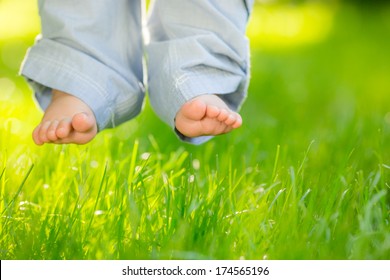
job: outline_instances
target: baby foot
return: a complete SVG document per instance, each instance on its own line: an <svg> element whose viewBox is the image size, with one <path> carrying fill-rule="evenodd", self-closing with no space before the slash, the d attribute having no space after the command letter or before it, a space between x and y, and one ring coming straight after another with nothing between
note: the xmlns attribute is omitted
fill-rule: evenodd
<svg viewBox="0 0 390 280"><path fill-rule="evenodd" d="M201 95L185 103L177 113L175 121L176 129L185 136L189 137L193 137L209 135L217 135L227 133L241 126L242 122L241 116L237 113L229 109L225 102L216 95Z"/></svg>
<svg viewBox="0 0 390 280"><path fill-rule="evenodd" d="M46 111L40 124L33 130L33 140L38 145L42 145L45 143L66 144L70 143L81 144L87 143L93 139L97 133L97 126L95 116L89 107L82 101L76 97L60 91L53 90L52 100Z"/></svg>

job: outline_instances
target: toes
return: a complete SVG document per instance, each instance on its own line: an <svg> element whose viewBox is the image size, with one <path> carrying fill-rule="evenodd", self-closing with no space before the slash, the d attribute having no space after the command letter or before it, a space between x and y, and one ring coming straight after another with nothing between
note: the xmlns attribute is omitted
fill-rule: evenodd
<svg viewBox="0 0 390 280"><path fill-rule="evenodd" d="M60 121L57 127L56 134L59 139L62 139L68 137L68 136L71 132L72 128L72 124L70 119L68 118L67 118Z"/></svg>
<svg viewBox="0 0 390 280"><path fill-rule="evenodd" d="M223 122L228 126L231 126L232 128L236 128L240 127L242 123L242 119L240 115L239 114L234 112L230 112L227 117Z"/></svg>
<svg viewBox="0 0 390 280"><path fill-rule="evenodd" d="M206 115L207 108L206 104L202 100L194 99L185 103L181 108L176 115L175 120L175 125L178 130L184 135L191 137L195 136L201 133L200 122Z"/></svg>
<svg viewBox="0 0 390 280"><path fill-rule="evenodd" d="M40 142L45 143L49 142L50 141L47 136L47 132L49 127L51 124L51 122L49 121L45 121L47 122L42 123L39 130L38 135Z"/></svg>
<svg viewBox="0 0 390 280"><path fill-rule="evenodd" d="M210 105L208 107L207 105L206 115L207 117L212 118L217 118L221 112L221 109L216 106Z"/></svg>
<svg viewBox="0 0 390 280"><path fill-rule="evenodd" d="M200 131L205 135L218 135L224 133L227 127L227 125L221 122L219 122L214 119L207 119L201 122L201 127Z"/></svg>
<svg viewBox="0 0 390 280"><path fill-rule="evenodd" d="M230 126L236 122L236 118L235 114L231 113L228 117L224 122L226 125Z"/></svg>
<svg viewBox="0 0 390 280"><path fill-rule="evenodd" d="M224 101L215 95L202 95L191 100L184 104L176 116L175 122L176 128L179 131L183 134L189 137L193 137L205 135L216 135L226 133L242 125L242 121L241 116L228 108Z"/></svg>
<svg viewBox="0 0 390 280"><path fill-rule="evenodd" d="M237 116L236 121L232 124L232 128L236 129L237 128L241 126L242 124L242 118L240 114L237 114Z"/></svg>
<svg viewBox="0 0 390 280"><path fill-rule="evenodd" d="M217 118L219 120L217 121L224 122L228 119L230 114L229 115L229 111L225 109L221 109L220 113Z"/></svg>
<svg viewBox="0 0 390 280"><path fill-rule="evenodd" d="M81 100L74 96L61 91L53 90L52 95L51 102L45 112L44 119L39 126L34 129L32 137L34 141L37 145L41 145L45 143L81 143L88 142L88 139L92 139L97 132L97 127L93 112L90 109L88 105ZM79 142L78 136L81 138Z"/></svg>
<svg viewBox="0 0 390 280"><path fill-rule="evenodd" d="M195 100L191 100L184 104L179 112L184 117L195 121L203 119L205 117L207 110L207 105L203 101L198 99L193 99Z"/></svg>
<svg viewBox="0 0 390 280"><path fill-rule="evenodd" d="M45 143L43 142L42 142L39 135L40 129L42 125L40 123L34 130L32 135L33 141L36 142L34 143L38 145L42 145Z"/></svg>
<svg viewBox="0 0 390 280"><path fill-rule="evenodd" d="M47 136L48 140L52 142L58 140L58 138L56 134L57 126L58 128L59 121L55 120L54 121L53 120L47 130Z"/></svg>
<svg viewBox="0 0 390 280"><path fill-rule="evenodd" d="M72 119L72 125L75 131L80 132L87 132L91 130L96 127L96 124L94 120L91 116L86 113L77 113Z"/></svg>
<svg viewBox="0 0 390 280"><path fill-rule="evenodd" d="M71 144L69 143L78 144L84 144L88 143L95 137L96 133L93 131L85 133L75 132L77 131L72 131L72 133L67 137L58 141L58 144Z"/></svg>
<svg viewBox="0 0 390 280"><path fill-rule="evenodd" d="M224 124L222 124L218 126L214 134L215 135L223 134L228 132L232 130L230 127Z"/></svg>

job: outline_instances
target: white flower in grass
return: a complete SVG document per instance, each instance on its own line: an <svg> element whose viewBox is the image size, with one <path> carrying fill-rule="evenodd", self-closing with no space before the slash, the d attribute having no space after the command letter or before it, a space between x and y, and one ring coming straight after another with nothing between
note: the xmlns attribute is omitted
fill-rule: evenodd
<svg viewBox="0 0 390 280"><path fill-rule="evenodd" d="M20 202L19 203L19 209L20 211L24 211L30 208L31 210L31 208L40 209L41 207L41 206L35 203L27 201L22 201Z"/></svg>
<svg viewBox="0 0 390 280"><path fill-rule="evenodd" d="M190 175L188 179L189 184L190 183L193 183L195 180L195 175Z"/></svg>
<svg viewBox="0 0 390 280"><path fill-rule="evenodd" d="M164 174L163 172L162 177L164 184L168 184L169 180L169 178L167 174L165 172Z"/></svg>
<svg viewBox="0 0 390 280"><path fill-rule="evenodd" d="M254 193L262 193L266 190L262 187L258 187L260 188L256 189Z"/></svg>
<svg viewBox="0 0 390 280"><path fill-rule="evenodd" d="M192 162L192 165L195 170L199 170L200 168L200 161L198 159L194 159Z"/></svg>
<svg viewBox="0 0 390 280"><path fill-rule="evenodd" d="M99 165L100 164L96 161L94 160L90 162L90 166L91 168L95 168L96 169Z"/></svg>
<svg viewBox="0 0 390 280"><path fill-rule="evenodd" d="M141 157L142 160L148 160L150 158L151 154L147 152L146 152L142 154Z"/></svg>
<svg viewBox="0 0 390 280"><path fill-rule="evenodd" d="M97 216L101 215L105 213L105 211L101 210L96 210L94 213L95 216Z"/></svg>

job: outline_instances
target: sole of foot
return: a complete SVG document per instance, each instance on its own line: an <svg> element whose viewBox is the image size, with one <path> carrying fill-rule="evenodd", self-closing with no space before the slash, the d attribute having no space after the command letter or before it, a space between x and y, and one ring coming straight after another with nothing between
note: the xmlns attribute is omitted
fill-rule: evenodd
<svg viewBox="0 0 390 280"><path fill-rule="evenodd" d="M193 137L215 135L225 134L241 126L242 124L242 119L239 114L231 110L221 98L216 95L201 95L190 100L183 105L177 114L175 120L176 129L185 136L189 137Z"/></svg>

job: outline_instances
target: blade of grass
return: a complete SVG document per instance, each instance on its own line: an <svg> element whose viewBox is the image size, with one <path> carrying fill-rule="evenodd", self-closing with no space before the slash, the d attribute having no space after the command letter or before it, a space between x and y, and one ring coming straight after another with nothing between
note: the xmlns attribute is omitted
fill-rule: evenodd
<svg viewBox="0 0 390 280"><path fill-rule="evenodd" d="M22 182L19 187L14 196L2 212L1 214L3 215L9 208L13 207L14 204L16 199L20 193L27 180L31 173L34 167L34 164L32 164L26 174Z"/></svg>

